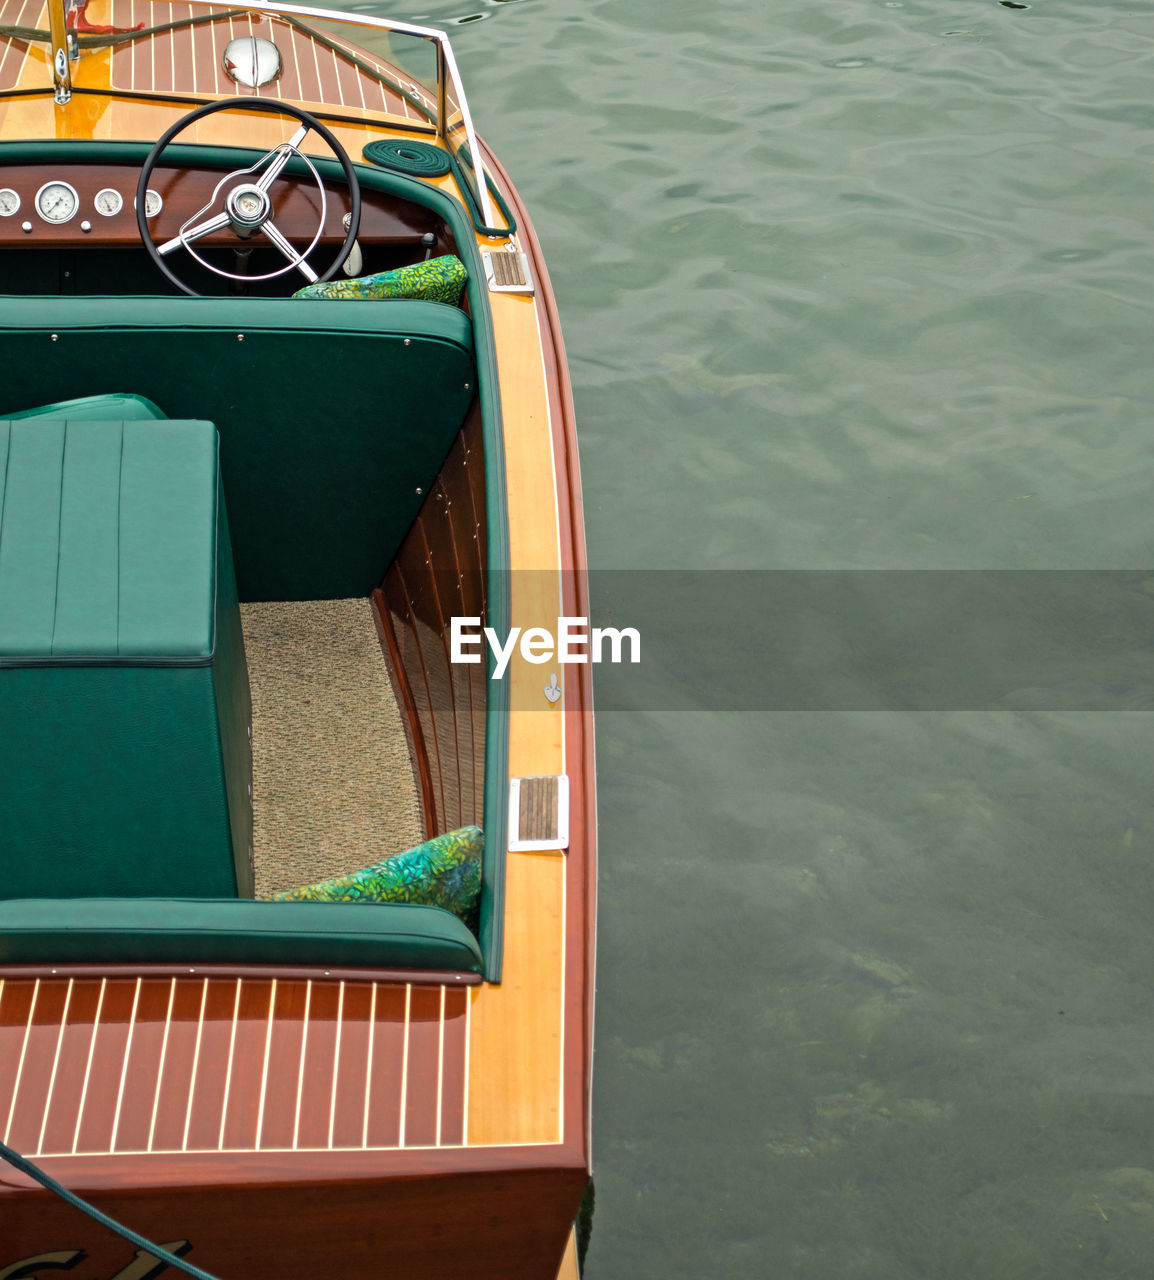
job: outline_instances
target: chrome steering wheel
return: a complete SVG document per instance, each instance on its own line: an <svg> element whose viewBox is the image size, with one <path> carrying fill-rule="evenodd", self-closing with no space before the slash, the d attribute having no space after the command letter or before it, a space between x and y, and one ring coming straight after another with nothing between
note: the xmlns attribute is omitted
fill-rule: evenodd
<svg viewBox="0 0 1154 1280"><path fill-rule="evenodd" d="M228 280L249 282L273 279L295 269L311 284L330 280L353 249L359 228L361 199L358 178L348 154L329 129L308 112L284 102L248 97L216 101L186 114L163 134L147 156L138 179L136 194L136 219L143 244L162 273L185 294L201 296L172 271L165 259L181 247L206 269ZM146 196L152 175L164 151L178 134L208 114L226 110L246 110L291 116L302 124L289 141L281 143L248 167L225 174L217 184L208 202L186 220L175 237L158 246L147 223ZM314 131L326 142L341 165L349 194L350 214L343 243L331 265L319 276L306 260L318 244L325 224L327 201L324 183L312 161L299 148L310 131ZM289 162L296 157L307 167L320 193L321 207L317 228L308 247L299 253L273 223L273 205L268 191ZM221 269L197 252L193 244L211 234L229 228L243 242L260 232L288 259L285 266L259 275L242 275Z"/></svg>

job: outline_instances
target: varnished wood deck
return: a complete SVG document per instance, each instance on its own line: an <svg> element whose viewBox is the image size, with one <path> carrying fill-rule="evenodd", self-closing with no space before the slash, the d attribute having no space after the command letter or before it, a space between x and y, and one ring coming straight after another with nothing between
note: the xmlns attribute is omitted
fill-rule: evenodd
<svg viewBox="0 0 1154 1280"><path fill-rule="evenodd" d="M346 113L389 115L425 128L436 105L429 90L409 77L401 78L370 52L352 47L344 40L321 30L323 41L314 40L300 21L273 16L241 14L225 4L216 8L222 17L209 23L213 9L178 3L149 4L142 0L91 0L87 12L89 22L127 30L143 23L147 28L177 24L175 29L114 44L97 53L89 52L77 67L83 85L87 72L102 70L110 90L130 93L157 92L200 97L254 95L258 92L238 85L224 73L220 54L232 38L251 35L273 40L283 54L283 73L277 81L262 88L259 95L277 100L321 104ZM44 67L46 44L10 36L0 39L0 92L18 87L24 74ZM47 9L42 0L0 0L0 26L47 31Z"/></svg>
<svg viewBox="0 0 1154 1280"><path fill-rule="evenodd" d="M0 981L0 1114L5 1142L31 1156L232 1152L306 1152L458 1147L464 1145L468 1107L466 1065L469 1012L465 989L459 987L176 977Z"/></svg>
<svg viewBox="0 0 1154 1280"><path fill-rule="evenodd" d="M210 25L180 28L145 41L136 41L114 47L111 57L111 86L118 90L167 91L180 94L231 96L256 92L237 86L223 71L219 51L231 38L252 35L270 39L281 49L285 67L281 79L259 91L262 96L295 102L323 102L334 108L394 115L427 125L427 108L434 106L426 90L409 80L404 96L381 81L390 78L386 67L364 52L354 56L319 44L285 19L248 14L225 18ZM176 3L149 4L139 0L105 0L108 24L130 28L140 22L152 25L176 23L210 13L203 7ZM373 69L377 75L366 74L362 67Z"/></svg>

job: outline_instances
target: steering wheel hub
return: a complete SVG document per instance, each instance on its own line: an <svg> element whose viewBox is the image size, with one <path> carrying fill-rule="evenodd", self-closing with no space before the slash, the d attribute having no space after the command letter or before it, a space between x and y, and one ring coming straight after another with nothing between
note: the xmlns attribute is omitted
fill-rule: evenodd
<svg viewBox="0 0 1154 1280"><path fill-rule="evenodd" d="M272 210L271 201L267 193L254 183L244 183L233 188L226 197L225 206L232 229L239 236L246 237L259 230L271 215Z"/></svg>

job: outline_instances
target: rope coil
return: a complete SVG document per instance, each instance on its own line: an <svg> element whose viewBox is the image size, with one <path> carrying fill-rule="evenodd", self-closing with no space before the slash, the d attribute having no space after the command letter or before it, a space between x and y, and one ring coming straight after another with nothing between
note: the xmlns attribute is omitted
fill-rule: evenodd
<svg viewBox="0 0 1154 1280"><path fill-rule="evenodd" d="M489 189L507 226L502 228L486 226L481 221L480 211L472 184L464 176L464 165L476 170L467 148L462 147L457 155L421 141L397 139L382 139L367 144L361 153L366 161L411 176L423 178L437 178L452 173L469 209L474 228L480 234L494 238L509 238L517 229L516 221L497 188L490 182Z"/></svg>

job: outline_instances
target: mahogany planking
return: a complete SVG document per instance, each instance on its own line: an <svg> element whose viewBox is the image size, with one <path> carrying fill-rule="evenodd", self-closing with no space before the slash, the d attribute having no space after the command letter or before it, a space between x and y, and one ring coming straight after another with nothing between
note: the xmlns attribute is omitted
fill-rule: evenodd
<svg viewBox="0 0 1154 1280"><path fill-rule="evenodd" d="M478 1280L554 1280L587 1179L584 1167L547 1167L540 1149L529 1149L493 1171L466 1173L447 1161L426 1160L413 1174L389 1177L369 1170L331 1182L324 1177L323 1162L296 1158L296 1177L271 1182L252 1167L237 1167L230 1157L217 1157L216 1174L181 1188L159 1184L112 1191L93 1197L98 1207L156 1241L189 1240L188 1260L227 1280L260 1273L282 1280L313 1280L320 1275L340 1274L346 1280L429 1280L429 1276L468 1276ZM0 1186L0 1214L6 1225L0 1248L0 1269L51 1248L85 1250L85 1275L110 1276L132 1261L133 1249L42 1190ZM47 1170L69 1182L69 1162L53 1161ZM19 1197L19 1213L5 1213L8 1197Z"/></svg>
<svg viewBox="0 0 1154 1280"><path fill-rule="evenodd" d="M486 684L484 664L462 666L449 661L449 626L452 615L484 616L485 518L480 414L475 403L418 515L375 597L382 631L397 670L402 703L409 719L427 804L431 808L430 835L465 823L483 823Z"/></svg>
<svg viewBox="0 0 1154 1280"><path fill-rule="evenodd" d="M402 720L411 759L417 772L421 825L427 836L435 829L435 798L428 754L424 744L422 721L415 699L415 692L409 680L399 645L399 638L382 589L377 587L371 597L374 621L376 625L395 699L402 712Z"/></svg>

